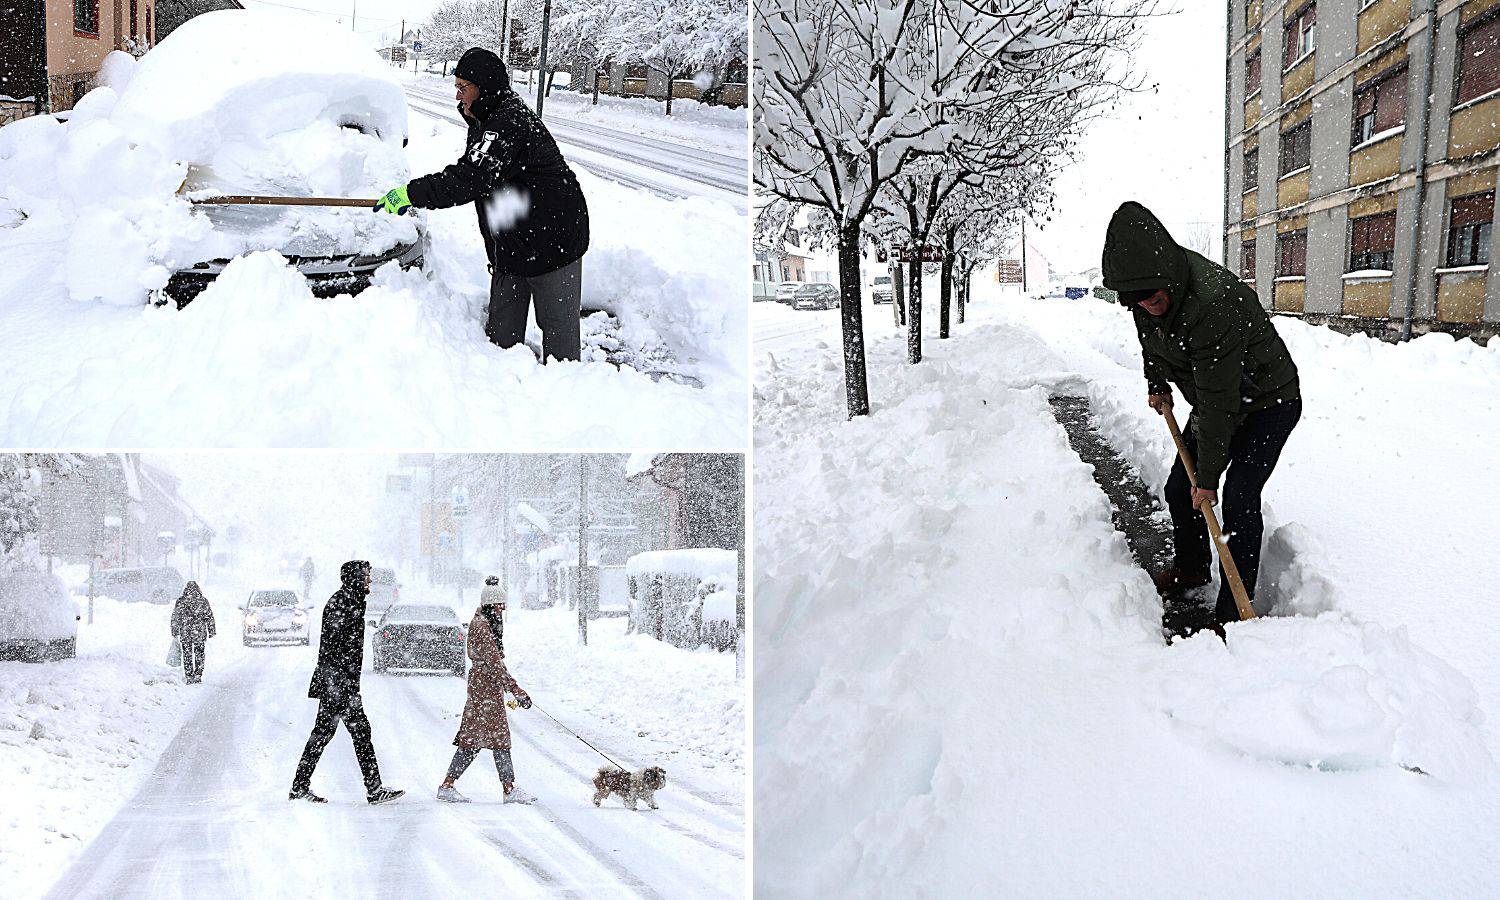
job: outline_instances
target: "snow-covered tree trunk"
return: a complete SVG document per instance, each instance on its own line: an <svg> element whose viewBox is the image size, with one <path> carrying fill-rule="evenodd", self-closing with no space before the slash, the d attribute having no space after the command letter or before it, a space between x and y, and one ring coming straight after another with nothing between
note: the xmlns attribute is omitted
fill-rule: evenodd
<svg viewBox="0 0 1500 900"><path fill-rule="evenodd" d="M951 305L952 299L954 240L957 229L955 225L950 225L944 230L943 255L940 273L940 339L948 339L951 335Z"/></svg>
<svg viewBox="0 0 1500 900"><path fill-rule="evenodd" d="M893 286L893 303L895 318L896 327L904 327L906 320L906 306L903 270L898 258L889 267L892 276Z"/></svg>
<svg viewBox="0 0 1500 900"><path fill-rule="evenodd" d="M860 261L861 231L858 223L844 224L838 235L838 253L841 319L845 368L846 401L849 417L867 415L869 411L868 387L866 381L865 355L862 322Z"/></svg>

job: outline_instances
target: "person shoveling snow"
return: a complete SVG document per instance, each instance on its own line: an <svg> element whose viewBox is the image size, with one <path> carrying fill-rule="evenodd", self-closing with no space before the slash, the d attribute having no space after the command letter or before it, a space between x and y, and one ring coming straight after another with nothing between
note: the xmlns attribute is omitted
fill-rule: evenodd
<svg viewBox="0 0 1500 900"><path fill-rule="evenodd" d="M1107 231L1102 257L1103 282L1131 310L1142 350L1149 405L1160 414L1170 414L1173 383L1194 409L1182 437L1197 466L1195 487L1180 457L1174 464L1164 490L1173 522L1175 564L1157 576L1157 587L1170 601L1210 582L1209 534L1199 506L1217 504L1221 475L1224 480L1224 533L1249 599L1254 600L1263 529L1260 494L1302 412L1298 369L1254 291L1228 270L1177 244L1159 220L1140 203L1126 202L1114 213ZM1215 614L1219 626L1240 620L1229 579L1223 573Z"/></svg>
<svg viewBox="0 0 1500 900"><path fill-rule="evenodd" d="M507 69L497 55L480 47L465 51L455 69L456 98L468 129L465 151L459 160L440 171L389 191L374 208L400 215L410 208L441 209L474 202L492 276L486 335L503 349L524 341L529 306L535 305L538 326L543 334L543 359L580 360L581 260L589 245L588 209L582 189L542 120L512 91Z"/></svg>

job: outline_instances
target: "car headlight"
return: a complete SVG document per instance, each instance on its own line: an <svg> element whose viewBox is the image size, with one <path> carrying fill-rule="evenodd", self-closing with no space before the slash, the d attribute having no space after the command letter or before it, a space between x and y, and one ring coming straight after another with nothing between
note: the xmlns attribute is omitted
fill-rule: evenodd
<svg viewBox="0 0 1500 900"><path fill-rule="evenodd" d="M298 612L292 615L292 622L297 625L305 624L306 620L306 616L302 613Z"/></svg>
<svg viewBox="0 0 1500 900"><path fill-rule="evenodd" d="M246 627L255 627L259 622L258 617L253 613L251 614L247 614L245 618L245 623Z"/></svg>

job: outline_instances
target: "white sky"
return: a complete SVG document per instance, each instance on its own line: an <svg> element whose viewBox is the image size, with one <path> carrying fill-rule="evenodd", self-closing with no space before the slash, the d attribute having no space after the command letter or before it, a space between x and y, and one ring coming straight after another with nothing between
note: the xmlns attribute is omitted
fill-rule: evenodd
<svg viewBox="0 0 1500 900"><path fill-rule="evenodd" d="M369 38L372 44L383 44L396 39L402 18L406 20L408 29L413 29L422 23L438 0L240 0L246 9L272 9L297 12L325 21L341 24Z"/></svg>
<svg viewBox="0 0 1500 900"><path fill-rule="evenodd" d="M1176 0L1181 12L1151 20L1133 63L1147 85L1157 84L1156 91L1127 96L1107 120L1097 123L1078 145L1078 162L1059 177L1056 188L1059 212L1051 223L1035 223L1029 242L1047 257L1054 273L1071 273L1098 266L1109 215L1124 201L1135 199L1151 209L1180 240L1184 223L1210 221L1222 234L1225 41L1225 4L1206 0Z"/></svg>

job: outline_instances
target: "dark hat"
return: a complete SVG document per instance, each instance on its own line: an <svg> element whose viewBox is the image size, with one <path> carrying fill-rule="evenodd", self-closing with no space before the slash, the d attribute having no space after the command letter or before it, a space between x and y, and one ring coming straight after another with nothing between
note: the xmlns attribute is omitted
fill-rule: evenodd
<svg viewBox="0 0 1500 900"><path fill-rule="evenodd" d="M499 583L499 576L491 575L486 577L485 582L486 586L497 586Z"/></svg>
<svg viewBox="0 0 1500 900"><path fill-rule="evenodd" d="M1153 296L1161 288L1144 288L1135 290L1118 291L1119 301L1121 305L1132 306L1143 302Z"/></svg>
<svg viewBox="0 0 1500 900"><path fill-rule="evenodd" d="M454 70L455 76L477 85L483 94L494 94L503 92L509 89L510 81L507 69L503 61L492 51L479 47L474 47L464 52Z"/></svg>

